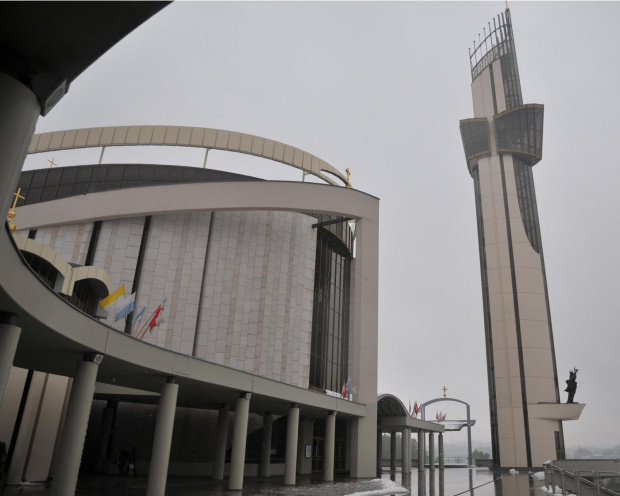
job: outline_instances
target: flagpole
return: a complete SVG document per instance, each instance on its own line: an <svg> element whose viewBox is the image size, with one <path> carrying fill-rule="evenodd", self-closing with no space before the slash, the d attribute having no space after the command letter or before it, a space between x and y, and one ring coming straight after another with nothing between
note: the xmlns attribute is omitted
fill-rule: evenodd
<svg viewBox="0 0 620 496"><path fill-rule="evenodd" d="M147 327L148 329L148 324L152 319L157 311L157 308L150 316L146 321L143 327L136 333L136 336L140 341L146 333Z"/></svg>

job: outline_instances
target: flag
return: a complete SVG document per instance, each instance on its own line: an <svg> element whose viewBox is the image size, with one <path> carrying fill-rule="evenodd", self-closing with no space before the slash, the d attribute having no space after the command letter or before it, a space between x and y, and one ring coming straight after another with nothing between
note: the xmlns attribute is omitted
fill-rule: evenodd
<svg viewBox="0 0 620 496"><path fill-rule="evenodd" d="M347 393L346 396L347 400L351 401L352 387L351 389L350 376L345 383L347 389Z"/></svg>
<svg viewBox="0 0 620 496"><path fill-rule="evenodd" d="M343 385L342 392L342 398L347 398L348 391L347 390L347 385L346 381Z"/></svg>
<svg viewBox="0 0 620 496"><path fill-rule="evenodd" d="M417 417L417 415L419 411L419 407L417 401L416 401L414 405L414 410L413 410L416 417Z"/></svg>
<svg viewBox="0 0 620 496"><path fill-rule="evenodd" d="M410 416L411 416L413 412L411 402L409 398L409 403L408 412Z"/></svg>
<svg viewBox="0 0 620 496"><path fill-rule="evenodd" d="M137 313L134 317L132 323L132 325L136 323L142 316L144 313L146 309L146 306L143 306L141 310L137 312Z"/></svg>
<svg viewBox="0 0 620 496"><path fill-rule="evenodd" d="M162 315L160 320L159 316L160 318L160 314L163 310L163 307L166 301L166 297L162 303L158 306L153 315L148 325L149 331L151 331L154 327L159 325L165 321Z"/></svg>
<svg viewBox="0 0 620 496"><path fill-rule="evenodd" d="M100 301L99 304L104 309L108 307L121 297L125 296L125 289L123 284L116 290L108 296Z"/></svg>
<svg viewBox="0 0 620 496"><path fill-rule="evenodd" d="M115 317L115 322L116 322L130 314L134 310L135 304L135 298L136 294L132 292L132 294L117 304L117 311Z"/></svg>

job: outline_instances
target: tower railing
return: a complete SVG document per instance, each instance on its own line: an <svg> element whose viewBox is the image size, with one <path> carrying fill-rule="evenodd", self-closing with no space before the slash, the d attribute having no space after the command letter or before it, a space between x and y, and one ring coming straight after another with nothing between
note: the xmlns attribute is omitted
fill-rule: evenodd
<svg viewBox="0 0 620 496"><path fill-rule="evenodd" d="M487 66L500 56L514 50L512 26L509 10L498 15L497 20L493 17L493 25L488 21L488 28L483 26L483 35L478 34L478 45L474 39L473 46L473 50L469 48L470 66L472 74L472 81Z"/></svg>
<svg viewBox="0 0 620 496"><path fill-rule="evenodd" d="M554 495L556 492L556 487L559 487L563 496L566 496L570 492L579 496L601 496L605 495L614 496L620 496L620 472L581 470L566 470L549 463L544 463L544 477L546 489ZM618 480L618 488L611 489L602 483L615 478Z"/></svg>

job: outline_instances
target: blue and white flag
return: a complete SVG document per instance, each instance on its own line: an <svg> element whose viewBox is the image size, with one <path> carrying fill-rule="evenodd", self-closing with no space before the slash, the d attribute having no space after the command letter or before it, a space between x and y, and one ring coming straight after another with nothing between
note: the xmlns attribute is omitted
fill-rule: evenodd
<svg viewBox="0 0 620 496"><path fill-rule="evenodd" d="M145 305L142 309L137 312L133 319L132 324L133 325L141 318L144 313L146 309L146 307Z"/></svg>
<svg viewBox="0 0 620 496"><path fill-rule="evenodd" d="M130 314L134 310L135 304L135 292L116 305L117 311L115 318L115 322L116 322Z"/></svg>
<svg viewBox="0 0 620 496"><path fill-rule="evenodd" d="M347 400L351 401L351 395L352 391L351 390L351 386L350 377L349 377L346 382Z"/></svg>

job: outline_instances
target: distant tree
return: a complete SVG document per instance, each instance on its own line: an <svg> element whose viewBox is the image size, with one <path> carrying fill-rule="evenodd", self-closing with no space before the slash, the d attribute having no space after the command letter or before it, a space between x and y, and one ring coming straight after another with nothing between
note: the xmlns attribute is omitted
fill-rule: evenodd
<svg viewBox="0 0 620 496"><path fill-rule="evenodd" d="M590 450L584 447L579 447L575 452L575 458L580 459L589 458L594 454Z"/></svg>
<svg viewBox="0 0 620 496"><path fill-rule="evenodd" d="M490 454L477 449L474 449L473 452L473 456L474 460L477 459L488 459L490 458Z"/></svg>

